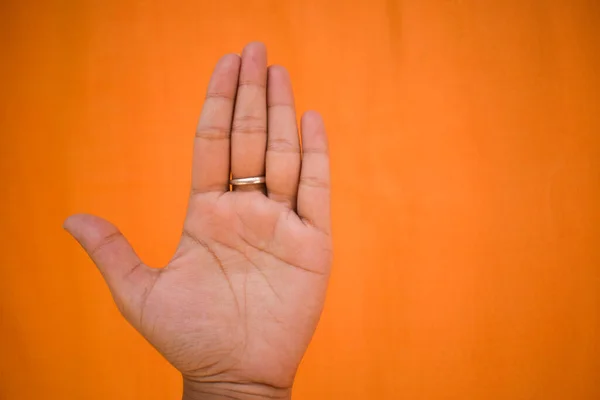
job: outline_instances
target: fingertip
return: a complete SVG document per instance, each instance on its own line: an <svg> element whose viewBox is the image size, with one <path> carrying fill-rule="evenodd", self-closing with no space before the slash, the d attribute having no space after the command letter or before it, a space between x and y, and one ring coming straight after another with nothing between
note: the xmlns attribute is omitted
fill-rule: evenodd
<svg viewBox="0 0 600 400"><path fill-rule="evenodd" d="M312 110L304 112L301 118L301 122L303 134L308 133L314 137L319 137L326 138L324 122L322 117L319 112Z"/></svg>
<svg viewBox="0 0 600 400"><path fill-rule="evenodd" d="M320 125L324 125L322 117L320 113L314 110L307 110L302 116L302 122L306 124L308 124L312 126Z"/></svg>
<svg viewBox="0 0 600 400"><path fill-rule="evenodd" d="M69 216L64 220L63 225L63 229L64 229L70 233L73 234L74 231L77 231L77 227L81 225L81 221L86 219L87 214L83 214L79 213L78 214L74 214Z"/></svg>
<svg viewBox="0 0 600 400"><path fill-rule="evenodd" d="M294 96L291 81L287 71L282 65L272 65L268 67L267 84L268 82L268 103L270 106L275 105L289 105L294 106Z"/></svg>
<svg viewBox="0 0 600 400"><path fill-rule="evenodd" d="M292 86L290 76L288 70L284 67L280 65L272 65L268 67L268 78L267 78L270 90L274 87L286 87L290 92Z"/></svg>
<svg viewBox="0 0 600 400"><path fill-rule="evenodd" d="M273 64L268 67L269 73L275 75L288 77L289 75L288 69L283 66L278 64Z"/></svg>
<svg viewBox="0 0 600 400"><path fill-rule="evenodd" d="M73 216L69 216L63 221L62 226L62 228L67 231L71 230L70 229L71 222L70 221Z"/></svg>
<svg viewBox="0 0 600 400"><path fill-rule="evenodd" d="M85 221L87 216L86 214L74 214L69 216L64 220L63 225L63 229L81 245L82 244L84 228L81 227L85 226Z"/></svg>
<svg viewBox="0 0 600 400"><path fill-rule="evenodd" d="M242 56L240 56L244 59L248 59L256 60L259 64L263 64L263 66L266 66L267 52L265 44L256 40L255 42L251 42L246 45L242 51Z"/></svg>
<svg viewBox="0 0 600 400"><path fill-rule="evenodd" d="M240 63L241 59L240 55L233 53L229 53L222 56L217 63L217 66L226 68L233 67L237 66L239 68Z"/></svg>
<svg viewBox="0 0 600 400"><path fill-rule="evenodd" d="M259 41L252 41L248 43L247 43L244 48L242 52L243 55L245 53L243 52L256 51L266 51L266 46L263 42Z"/></svg>
<svg viewBox="0 0 600 400"><path fill-rule="evenodd" d="M64 229L79 241L86 241L84 242L94 241L103 236L113 232L116 228L109 222L99 217L89 214L80 213L69 216L64 222L63 225Z"/></svg>

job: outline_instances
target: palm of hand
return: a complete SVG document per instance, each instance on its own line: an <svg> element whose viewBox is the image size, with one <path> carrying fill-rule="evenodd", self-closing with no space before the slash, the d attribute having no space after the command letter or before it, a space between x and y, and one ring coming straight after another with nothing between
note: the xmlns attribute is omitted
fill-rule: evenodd
<svg viewBox="0 0 600 400"><path fill-rule="evenodd" d="M184 398L243 398L245 393L250 396L288 397L296 370L312 336L322 309L331 261L331 246L329 212L329 170L326 139L321 119L316 113L306 113L302 120L302 158L296 125L292 91L288 75L282 67L266 67L266 54L263 45L254 42L246 47L242 56L230 55L223 57L215 68L196 134L192 176L192 190L180 244L171 261L162 269L148 268L138 257L122 234L110 222L88 215L74 215L65 222L65 227L82 245L101 271L119 308L128 321L184 375ZM234 178L266 175L266 187L250 186L228 191L230 172Z"/></svg>
<svg viewBox="0 0 600 400"><path fill-rule="evenodd" d="M142 333L190 380L237 379L265 383L277 387L290 387L296 369L318 320L324 298L331 253L329 238L315 227L306 224L292 211L258 193L230 193L222 195L212 194L193 199L179 248L169 265L162 270L146 299L140 325Z"/></svg>

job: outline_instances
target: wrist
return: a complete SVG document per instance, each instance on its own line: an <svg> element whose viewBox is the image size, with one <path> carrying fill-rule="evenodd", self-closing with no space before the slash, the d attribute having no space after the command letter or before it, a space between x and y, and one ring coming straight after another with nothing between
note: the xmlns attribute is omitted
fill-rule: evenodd
<svg viewBox="0 0 600 400"><path fill-rule="evenodd" d="M291 388L281 388L259 383L245 382L246 383L221 381L217 382L196 382L184 378L183 383L183 393L182 400L260 400L264 399L275 400L291 400Z"/></svg>

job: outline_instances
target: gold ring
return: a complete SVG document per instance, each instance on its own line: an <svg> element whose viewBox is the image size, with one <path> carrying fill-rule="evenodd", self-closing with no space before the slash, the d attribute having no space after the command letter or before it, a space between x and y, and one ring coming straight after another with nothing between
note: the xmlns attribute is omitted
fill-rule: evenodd
<svg viewBox="0 0 600 400"><path fill-rule="evenodd" d="M258 177L254 177L238 178L232 179L228 182L233 186L253 185L267 182L265 176L256 176Z"/></svg>

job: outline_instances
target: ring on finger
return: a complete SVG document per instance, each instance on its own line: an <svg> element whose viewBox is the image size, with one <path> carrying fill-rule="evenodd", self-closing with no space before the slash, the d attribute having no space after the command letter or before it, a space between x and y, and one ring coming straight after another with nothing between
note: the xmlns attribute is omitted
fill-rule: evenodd
<svg viewBox="0 0 600 400"><path fill-rule="evenodd" d="M230 179L229 183L233 186L242 186L251 185L262 184L266 182L266 180L265 176L254 176L256 177L252 177L238 178Z"/></svg>

